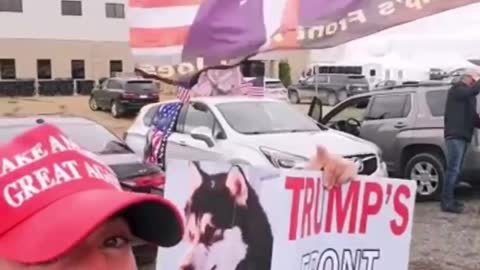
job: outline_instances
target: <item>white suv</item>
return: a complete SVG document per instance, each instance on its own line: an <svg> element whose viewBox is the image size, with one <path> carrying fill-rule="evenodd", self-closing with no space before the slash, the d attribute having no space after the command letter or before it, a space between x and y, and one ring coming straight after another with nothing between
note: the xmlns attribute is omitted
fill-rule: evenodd
<svg viewBox="0 0 480 270"><path fill-rule="evenodd" d="M302 168L310 156L315 155L316 145L322 145L332 152L354 160L359 167L361 174L381 176L387 176L385 165L381 158L380 150L375 144L320 125L287 103L274 99L246 97L206 97L202 98L192 98L189 105L183 107L173 132L169 138L166 153L166 158L181 159L212 160L226 160L232 162L262 166L272 166L278 168ZM133 124L124 135L125 142L139 155L143 155L147 134L156 111L162 106L179 100L173 100L149 105L142 108Z"/></svg>

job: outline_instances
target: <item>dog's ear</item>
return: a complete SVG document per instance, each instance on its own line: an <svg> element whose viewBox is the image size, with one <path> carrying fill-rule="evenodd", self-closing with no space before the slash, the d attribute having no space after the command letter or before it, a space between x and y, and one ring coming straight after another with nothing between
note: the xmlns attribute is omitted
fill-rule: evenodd
<svg viewBox="0 0 480 270"><path fill-rule="evenodd" d="M239 205L246 206L246 204L248 196L248 189L246 180L242 172L239 167L235 166L233 166L230 170L227 176L226 182L226 186Z"/></svg>
<svg viewBox="0 0 480 270"><path fill-rule="evenodd" d="M200 187L203 180L202 179L202 175L201 175L199 166L198 162L192 161L189 164L190 174L189 178L191 186L191 192L193 192L199 187Z"/></svg>

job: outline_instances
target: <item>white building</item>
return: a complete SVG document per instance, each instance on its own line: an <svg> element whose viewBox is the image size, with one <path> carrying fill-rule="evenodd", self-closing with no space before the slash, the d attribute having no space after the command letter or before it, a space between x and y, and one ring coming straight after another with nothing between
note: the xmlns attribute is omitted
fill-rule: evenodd
<svg viewBox="0 0 480 270"><path fill-rule="evenodd" d="M30 78L43 79L57 78L96 79L109 76L111 72L132 71L133 67L130 49L128 44L129 32L127 13L128 0L0 0L0 79Z"/></svg>

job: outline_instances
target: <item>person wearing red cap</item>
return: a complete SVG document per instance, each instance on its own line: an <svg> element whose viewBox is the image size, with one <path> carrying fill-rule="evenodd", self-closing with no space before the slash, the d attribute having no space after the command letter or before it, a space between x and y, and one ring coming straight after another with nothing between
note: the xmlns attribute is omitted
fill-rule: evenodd
<svg viewBox="0 0 480 270"><path fill-rule="evenodd" d="M60 130L50 124L43 124L17 137L8 144L0 146L0 270L8 270L57 270L131 270L136 269L135 261L131 250L131 241L143 240L164 247L171 247L177 244L183 236L183 222L179 212L172 203L158 196L122 191L118 181L113 172L94 155L83 150L63 135ZM316 156L311 159L309 169L324 169L326 178L326 187L330 188L337 184L345 182L355 176L356 170L353 163L328 153L324 148L319 147Z"/></svg>

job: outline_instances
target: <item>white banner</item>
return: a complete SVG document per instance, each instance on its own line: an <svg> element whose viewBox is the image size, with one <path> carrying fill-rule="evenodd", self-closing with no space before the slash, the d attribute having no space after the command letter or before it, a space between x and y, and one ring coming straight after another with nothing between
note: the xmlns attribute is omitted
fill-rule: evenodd
<svg viewBox="0 0 480 270"><path fill-rule="evenodd" d="M318 172L275 170L262 168L233 166L225 163L197 162L171 160L167 162L166 197L174 202L178 208L183 209L186 228L184 240L176 247L159 251L158 269L237 270L297 269L308 270L408 270L408 265L416 186L415 181L361 177L339 188L327 192L322 185L322 174Z"/></svg>

